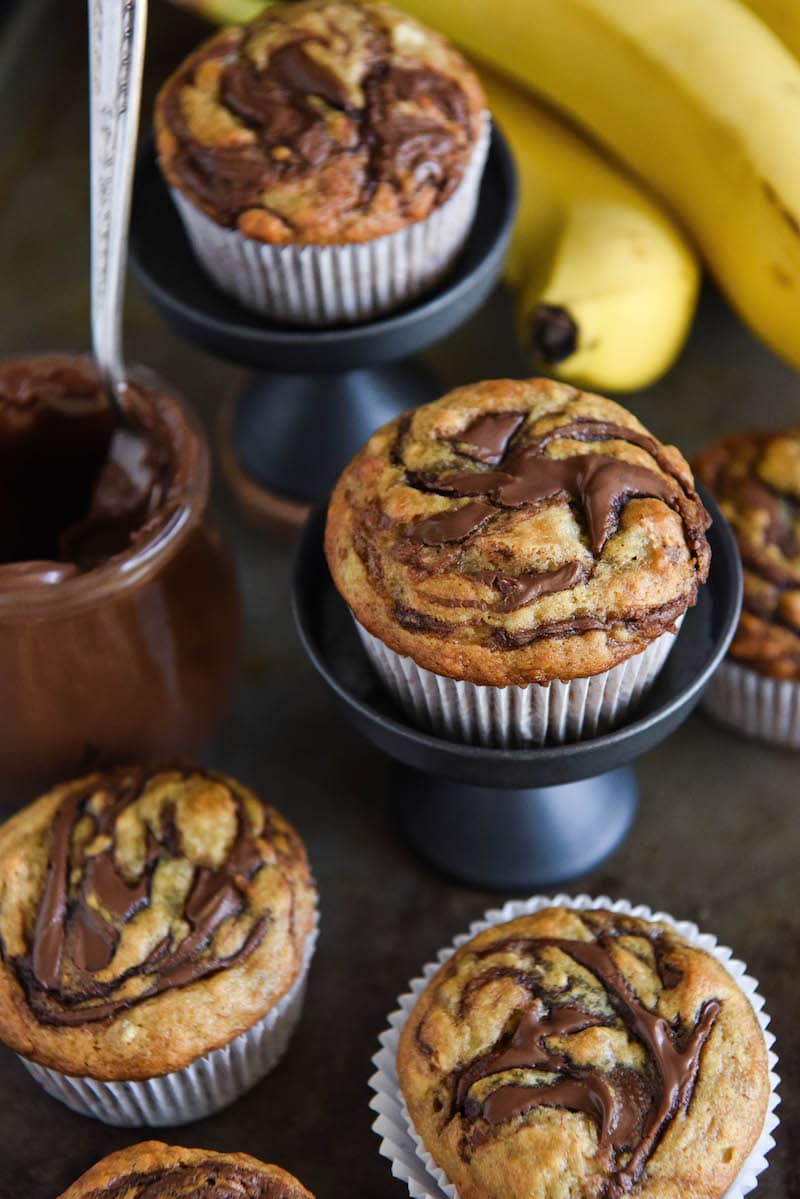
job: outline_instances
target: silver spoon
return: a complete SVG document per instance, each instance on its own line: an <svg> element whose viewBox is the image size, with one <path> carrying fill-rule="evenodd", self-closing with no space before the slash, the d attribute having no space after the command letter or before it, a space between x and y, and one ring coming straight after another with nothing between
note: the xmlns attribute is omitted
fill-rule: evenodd
<svg viewBox="0 0 800 1199"><path fill-rule="evenodd" d="M88 0L89 34L91 178L91 319L93 352L106 391L120 418L115 456L140 458L143 438L132 434L125 399L127 380L122 348L122 318L132 186L139 116L147 18L147 0Z"/></svg>

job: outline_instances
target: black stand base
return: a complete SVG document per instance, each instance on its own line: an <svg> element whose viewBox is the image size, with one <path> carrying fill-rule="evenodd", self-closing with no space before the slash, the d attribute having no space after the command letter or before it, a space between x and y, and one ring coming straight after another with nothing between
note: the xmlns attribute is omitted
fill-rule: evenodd
<svg viewBox="0 0 800 1199"><path fill-rule="evenodd" d="M413 362L371 370L354 370L336 374L259 374L243 390L234 411L230 427L231 447L238 462L256 484L301 504L317 504L329 494L344 466L378 428L410 408L434 399L438 391L435 377Z"/></svg>
<svg viewBox="0 0 800 1199"><path fill-rule="evenodd" d="M700 492L713 520L709 535L713 558L708 583L700 589L696 606L688 611L671 653L654 684L621 727L578 743L527 749L487 748L446 740L412 725L384 690L370 666L347 607L334 588L322 552L326 510L320 508L307 523L297 558L294 600L298 630L309 657L358 730L395 760L390 776L402 826L411 845L435 867L470 884L511 892L549 888L593 870L620 845L632 825L637 803L636 779L629 763L658 744L686 719L726 652L738 623L742 591L741 561L733 534L709 494Z"/></svg>
<svg viewBox="0 0 800 1199"><path fill-rule="evenodd" d="M471 885L502 891L542 888L565 883L596 868L619 847L628 834L634 819L638 800L636 777L632 767L624 767L592 778L556 786L526 789L487 788L461 784L402 768L394 772L394 790L398 798L397 810L404 833L413 848L436 868Z"/></svg>

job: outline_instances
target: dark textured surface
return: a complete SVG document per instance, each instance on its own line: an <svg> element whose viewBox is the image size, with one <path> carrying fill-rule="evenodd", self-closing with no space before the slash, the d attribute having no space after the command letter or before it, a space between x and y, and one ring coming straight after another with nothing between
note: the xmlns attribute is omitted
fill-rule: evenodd
<svg viewBox="0 0 800 1199"><path fill-rule="evenodd" d="M189 1145L250 1152L294 1170L321 1199L401 1199L406 1192L379 1156L367 1105L370 1059L386 1014L418 966L497 898L453 884L426 869L399 841L387 795L391 764L350 729L300 650L289 612L290 549L271 546L242 523L221 494L223 513L240 566L249 625L244 676L230 717L207 757L255 787L296 822L308 845L322 894L322 934L302 1025L287 1059L256 1091L216 1118L163 1136ZM679 732L641 762L642 807L630 840L602 871L577 881L573 889L622 896L696 920L744 958L761 982L779 1041L784 1079L778 1147L757 1194L767 1199L800 1197L800 1169L794 1151L800 1136L800 1087L793 1075L800 1052L796 997L799 954L797 757L750 744L695 714ZM88 340L86 129L82 28L74 6L55 4L68 30L53 22L47 40L62 39L56 66L42 71L33 101L19 113L15 139L0 138L0 353L85 347ZM655 432L691 453L723 432L755 423L772 426L798 419L800 380L750 338L713 295L708 295L688 349L667 380L629 405ZM0 1199L52 1199L96 1158L147 1134L112 1130L73 1115L43 1093L4 1049L0 1053ZM243 375L170 336L133 288L128 312L127 350L182 387L209 420ZM508 301L501 296L463 331L428 356L448 384L526 369L512 349ZM148 75L152 85L203 30L156 0Z"/></svg>

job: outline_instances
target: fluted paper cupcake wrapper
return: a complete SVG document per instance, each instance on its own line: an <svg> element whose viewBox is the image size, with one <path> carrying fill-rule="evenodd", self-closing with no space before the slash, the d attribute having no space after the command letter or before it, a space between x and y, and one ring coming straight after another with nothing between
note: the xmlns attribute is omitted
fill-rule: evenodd
<svg viewBox="0 0 800 1199"><path fill-rule="evenodd" d="M714 675L707 688L702 701L704 709L719 722L752 738L759 739L780 747L800 750L800 684L791 681L772 679L727 658Z"/></svg>
<svg viewBox="0 0 800 1199"><path fill-rule="evenodd" d="M778 1060L772 1048L775 1038L768 1030L769 1020L756 980L748 975L746 965L733 957L731 950L719 944L713 935L701 933L696 925L624 900L612 901L609 897L562 896L538 896L525 900L509 902L499 909L491 909L464 934L457 936L450 946L439 951L436 960L425 965L421 976L410 981L408 991L397 998L398 1008L388 1017L388 1027L379 1037L380 1049L372 1060L377 1070L369 1082L374 1094L369 1106L378 1115L372 1127L381 1140L380 1153L390 1161L393 1176L406 1183L412 1199L459 1199L458 1191L425 1148L413 1125L400 1089L396 1061L400 1034L418 999L432 977L460 946L485 929L552 906L562 906L578 910L604 909L670 925L691 944L712 954L726 969L750 1002L763 1033L768 1053L770 1092L762 1133L735 1180L721 1199L740 1199L756 1187L758 1177L768 1166L767 1155L775 1144L773 1134L779 1122L775 1111L780 1101L778 1093L779 1078L775 1071Z"/></svg>
<svg viewBox="0 0 800 1199"><path fill-rule="evenodd" d="M219 225L175 188L170 189L198 261L219 287L253 312L282 321L316 327L364 321L389 312L430 290L446 272L465 242L473 222L490 139L490 117L484 116L483 129L461 182L449 198L428 217L391 234L360 243L336 245L271 245Z"/></svg>
<svg viewBox="0 0 800 1199"><path fill-rule="evenodd" d="M356 620L356 627L370 661L391 694L412 721L442 737L471 744L507 748L565 743L598 735L620 722L651 686L667 659L678 633L667 632L655 639L647 648L599 675L546 685L492 687L449 678L424 669L410 658L398 654L369 632ZM675 621L678 630L684 616Z"/></svg>
<svg viewBox="0 0 800 1199"><path fill-rule="evenodd" d="M307 939L300 973L290 989L260 1021L223 1047L195 1060L183 1069L147 1080L110 1082L66 1075L21 1057L21 1061L46 1092L80 1114L120 1127L183 1125L199 1120L229 1105L255 1085L275 1067L285 1052L300 1017L305 993L307 976L318 934L316 925Z"/></svg>

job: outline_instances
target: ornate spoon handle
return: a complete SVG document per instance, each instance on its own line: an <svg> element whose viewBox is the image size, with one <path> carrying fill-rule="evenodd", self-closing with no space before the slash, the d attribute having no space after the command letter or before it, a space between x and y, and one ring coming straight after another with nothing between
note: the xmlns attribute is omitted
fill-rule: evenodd
<svg viewBox="0 0 800 1199"><path fill-rule="evenodd" d="M91 215L91 315L93 350L109 395L119 403L126 382L122 350L122 311L133 173L140 104L147 17L147 0L88 0L90 53Z"/></svg>

